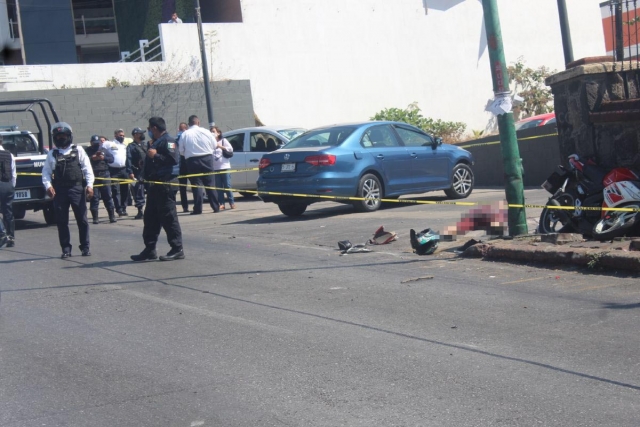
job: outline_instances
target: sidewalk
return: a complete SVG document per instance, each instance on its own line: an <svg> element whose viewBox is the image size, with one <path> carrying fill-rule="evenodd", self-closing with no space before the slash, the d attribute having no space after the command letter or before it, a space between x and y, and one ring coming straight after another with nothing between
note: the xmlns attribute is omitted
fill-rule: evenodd
<svg viewBox="0 0 640 427"><path fill-rule="evenodd" d="M453 251L464 257L478 257L496 260L504 260L553 264L574 265L590 269L621 270L636 272L640 272L640 237L624 238L616 239L612 242L602 242L583 239L581 234L556 234L544 235L532 234L510 238L496 238L489 240L487 236L473 232L464 236L458 236L457 241L451 242L440 242L439 251ZM461 252L455 250L473 239L480 242L470 246ZM530 224L529 230L536 230L537 224Z"/></svg>

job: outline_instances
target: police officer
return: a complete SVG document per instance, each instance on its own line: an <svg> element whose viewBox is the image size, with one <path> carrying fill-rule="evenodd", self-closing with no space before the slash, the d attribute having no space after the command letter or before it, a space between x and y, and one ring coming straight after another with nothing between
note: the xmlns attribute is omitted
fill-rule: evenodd
<svg viewBox="0 0 640 427"><path fill-rule="evenodd" d="M7 247L13 247L15 244L15 229L12 203L14 198L15 188L17 176L14 156L2 147L3 138L0 134L0 211L3 215L3 219L0 223L0 247L7 245Z"/></svg>
<svg viewBox="0 0 640 427"><path fill-rule="evenodd" d="M93 189L94 177L89 158L82 147L72 144L73 139L71 126L64 122L58 122L53 125L51 132L56 148L48 153L42 172L42 180L48 196L53 199L60 245L62 249L62 259L70 257L72 248L70 242L69 221L69 207L72 208L79 230L81 256L90 256L89 231L89 225L87 219L87 212L86 199L93 197Z"/></svg>
<svg viewBox="0 0 640 427"><path fill-rule="evenodd" d="M142 175L149 185L147 195L147 201L143 219L144 220L143 237L145 248L140 254L130 256L133 261L140 261L153 260L157 258L156 246L161 228L165 230L171 250L164 256L159 257L161 261L169 261L185 258L182 243L182 235L176 208L177 179L179 167L179 153L175 141L166 131L166 124L164 119L160 117L153 117L149 119L148 133L152 141L147 152Z"/></svg>
<svg viewBox="0 0 640 427"><path fill-rule="evenodd" d="M90 200L90 209L93 220L93 224L99 224L99 217L98 212L101 198L107 211L110 223L117 222L115 215L115 207L113 202L109 177L110 177L108 163L113 162L114 157L110 150L103 148L99 135L93 135L90 140L90 146L86 149L86 153L89 157L93 172L96 178L101 178L98 183L93 196Z"/></svg>
<svg viewBox="0 0 640 427"><path fill-rule="evenodd" d="M141 178L142 169L146 155L145 133L141 128L137 127L132 130L133 141L127 147L127 169L129 172L129 178L136 180L133 191L135 207L139 210L134 219L143 219L143 210L145 203L145 191L144 184Z"/></svg>

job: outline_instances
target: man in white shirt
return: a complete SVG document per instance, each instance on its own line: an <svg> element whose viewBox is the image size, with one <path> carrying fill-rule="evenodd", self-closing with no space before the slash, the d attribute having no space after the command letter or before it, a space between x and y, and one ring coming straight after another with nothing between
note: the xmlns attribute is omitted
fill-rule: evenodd
<svg viewBox="0 0 640 427"><path fill-rule="evenodd" d="M17 176L14 156L2 147L3 138L0 134L0 211L3 215L3 219L0 223L0 247L7 245L7 247L14 247L15 229L12 203L14 198Z"/></svg>
<svg viewBox="0 0 640 427"><path fill-rule="evenodd" d="M171 19L167 22L170 23L181 23L183 22L178 16L176 12L174 12L171 17Z"/></svg>
<svg viewBox="0 0 640 427"><path fill-rule="evenodd" d="M115 209L119 216L127 216L126 207L129 194L129 176L131 172L127 170L127 161L126 146L124 143L124 129L118 129L114 131L114 140L103 143L103 147L110 150L114 157L114 161L108 164L110 176L112 179L112 197L115 205ZM113 180L114 177L118 180Z"/></svg>
<svg viewBox="0 0 640 427"><path fill-rule="evenodd" d="M42 181L48 195L53 201L57 223L59 240L62 250L62 259L70 258L72 247L70 242L69 221L69 208L72 208L79 229L80 241L80 248L82 256L91 256L89 237L89 226L87 218L87 200L93 196L93 189L94 177L90 161L83 148L72 144L72 127L63 121L54 124L51 131L56 149L49 151L42 172Z"/></svg>
<svg viewBox="0 0 640 427"><path fill-rule="evenodd" d="M211 133L206 129L199 126L200 122L197 116L193 115L189 117L188 123L190 127L182 133L179 143L179 153L186 158L187 171L189 175L196 174L204 174L199 176L190 177L194 199L194 206L191 215L197 215L202 213L203 197L203 185L208 197L210 206L215 213L219 212L220 208L215 187L213 155L216 143Z"/></svg>

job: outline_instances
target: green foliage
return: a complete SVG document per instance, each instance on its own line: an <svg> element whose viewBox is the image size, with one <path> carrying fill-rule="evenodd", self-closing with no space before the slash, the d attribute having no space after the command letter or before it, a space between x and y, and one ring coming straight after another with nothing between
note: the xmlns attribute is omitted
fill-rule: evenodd
<svg viewBox="0 0 640 427"><path fill-rule="evenodd" d="M553 96L550 89L545 84L545 79L556 72L542 66L536 69L526 67L521 57L519 60L508 67L509 83L514 85L512 89L518 95L524 99L521 105L514 107L514 115L516 120L553 111Z"/></svg>
<svg viewBox="0 0 640 427"><path fill-rule="evenodd" d="M106 87L112 88L121 87L126 88L130 86L130 82L128 81L121 81L115 77L112 77L106 81Z"/></svg>
<svg viewBox="0 0 640 427"><path fill-rule="evenodd" d="M466 129L466 124L459 122L447 122L439 119L435 120L431 118L426 118L421 114L416 102L414 102L404 109L394 108L385 109L375 114L370 120L391 121L403 122L417 127L428 133L442 138L444 143L454 143L460 140Z"/></svg>

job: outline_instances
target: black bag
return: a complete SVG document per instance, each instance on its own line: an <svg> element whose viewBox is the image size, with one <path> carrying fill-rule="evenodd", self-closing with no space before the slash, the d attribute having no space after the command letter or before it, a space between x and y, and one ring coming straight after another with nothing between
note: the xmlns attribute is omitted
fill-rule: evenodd
<svg viewBox="0 0 640 427"><path fill-rule="evenodd" d="M223 157L229 159L233 157L233 152L222 149L222 153Z"/></svg>

